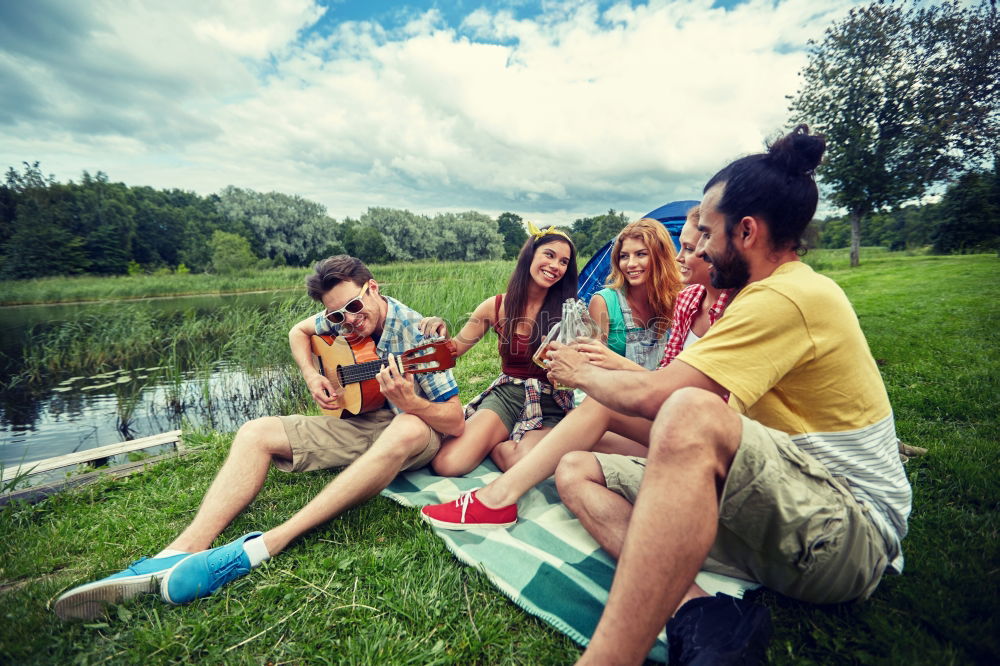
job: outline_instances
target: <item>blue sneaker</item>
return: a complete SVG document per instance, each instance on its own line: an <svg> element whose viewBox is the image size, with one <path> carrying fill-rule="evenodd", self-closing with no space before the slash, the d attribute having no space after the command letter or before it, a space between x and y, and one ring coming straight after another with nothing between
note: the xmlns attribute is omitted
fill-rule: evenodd
<svg viewBox="0 0 1000 666"><path fill-rule="evenodd" d="M237 578L250 572L251 568L249 559L243 548L243 543L252 538L261 536L262 532L252 532L226 545L199 552L188 556L167 573L162 582L160 589L163 600L171 604L183 604L211 594L219 588Z"/></svg>
<svg viewBox="0 0 1000 666"><path fill-rule="evenodd" d="M103 579L73 588L60 596L54 603L53 608L58 617L64 620L70 619L93 620L102 615L108 605L122 602L141 594L157 592L160 581L170 568L189 556L188 552L176 555L152 559L144 557L134 562L126 569Z"/></svg>

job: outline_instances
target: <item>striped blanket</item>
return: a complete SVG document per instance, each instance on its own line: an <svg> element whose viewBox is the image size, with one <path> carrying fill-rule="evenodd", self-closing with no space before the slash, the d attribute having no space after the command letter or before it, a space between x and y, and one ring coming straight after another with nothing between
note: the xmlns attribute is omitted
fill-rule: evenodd
<svg viewBox="0 0 1000 666"><path fill-rule="evenodd" d="M527 612L542 619L583 646L588 643L602 612L612 580L615 564L560 501L553 479L548 479L525 495L518 504L518 523L510 529L478 529L465 531L435 530L458 559L468 565L481 569L502 592ZM488 460L463 478L438 477L425 468L400 474L382 494L404 505L416 507L453 500L463 491L481 487L500 474L497 468ZM757 584L702 571L696 582L709 593L723 592L738 597ZM653 661L666 662L666 637L662 632L649 656Z"/></svg>

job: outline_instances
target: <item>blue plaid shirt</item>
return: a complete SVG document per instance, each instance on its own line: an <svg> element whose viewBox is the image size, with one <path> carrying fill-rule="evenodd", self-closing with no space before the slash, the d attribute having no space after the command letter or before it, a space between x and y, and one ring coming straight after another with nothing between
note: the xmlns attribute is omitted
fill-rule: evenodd
<svg viewBox="0 0 1000 666"><path fill-rule="evenodd" d="M384 359L391 353L398 355L423 343L424 339L418 328L422 315L389 296L382 295L388 305L386 317L381 337L376 347L377 354ZM417 394L433 402L443 402L458 394L459 389L450 369L440 373L425 373L414 375ZM317 335L341 335L339 328L326 319L325 310L316 314L315 327ZM396 415L403 412L390 402L386 402Z"/></svg>

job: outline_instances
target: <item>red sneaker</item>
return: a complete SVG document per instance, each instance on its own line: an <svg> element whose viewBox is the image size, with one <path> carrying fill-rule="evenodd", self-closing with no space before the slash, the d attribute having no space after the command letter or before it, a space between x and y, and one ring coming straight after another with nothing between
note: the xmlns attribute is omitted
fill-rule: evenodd
<svg viewBox="0 0 1000 666"><path fill-rule="evenodd" d="M517 521L517 504L508 505L497 509L487 507L475 497L475 491L466 491L459 496L457 500L441 504L424 506L420 511L424 520L434 526L445 529L460 530L479 528L496 528L513 526Z"/></svg>

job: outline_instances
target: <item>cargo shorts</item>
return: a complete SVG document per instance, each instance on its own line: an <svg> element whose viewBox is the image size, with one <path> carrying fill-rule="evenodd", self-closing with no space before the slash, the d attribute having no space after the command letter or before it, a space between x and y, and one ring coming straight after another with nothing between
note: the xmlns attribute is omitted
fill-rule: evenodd
<svg viewBox="0 0 1000 666"><path fill-rule="evenodd" d="M389 408L381 408L376 410L344 419L332 416L287 415L279 417L289 441L293 456L292 460L274 459L273 465L286 472L299 472L342 467L347 466L367 451L389 425L395 416ZM442 435L427 425L427 442L424 448L405 462L401 470L414 469L429 464L440 447Z"/></svg>
<svg viewBox="0 0 1000 666"><path fill-rule="evenodd" d="M868 513L871 509L857 501L843 478L833 476L820 462L800 449L788 435L740 415L743 427L741 444L733 460L721 495L717 536L704 565L703 570L756 581L786 596L812 603L833 603L866 599L875 590L888 563L885 542ZM596 453L609 488L634 502L645 468L645 459Z"/></svg>

